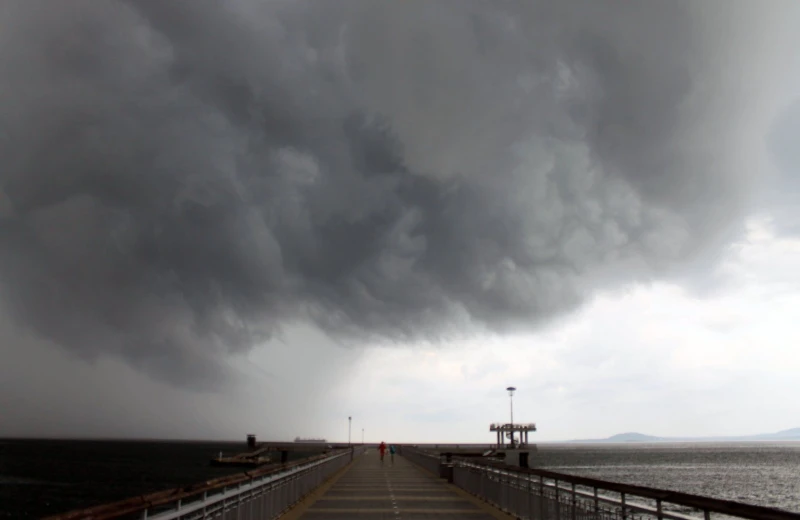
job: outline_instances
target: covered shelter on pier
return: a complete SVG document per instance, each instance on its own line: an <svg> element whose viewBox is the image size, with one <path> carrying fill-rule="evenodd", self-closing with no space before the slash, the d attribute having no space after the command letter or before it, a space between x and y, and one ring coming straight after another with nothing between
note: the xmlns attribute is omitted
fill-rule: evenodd
<svg viewBox="0 0 800 520"><path fill-rule="evenodd" d="M505 446L505 439L509 438L512 447L516 445L514 434L518 432L520 435L520 445L524 446L528 444L528 433L537 431L535 423L492 423L490 426L490 432L496 432L497 438L497 447L500 448Z"/></svg>

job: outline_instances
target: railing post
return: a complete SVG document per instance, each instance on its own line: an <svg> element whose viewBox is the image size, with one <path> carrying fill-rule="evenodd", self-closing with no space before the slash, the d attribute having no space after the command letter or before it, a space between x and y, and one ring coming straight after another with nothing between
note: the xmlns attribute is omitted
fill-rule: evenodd
<svg viewBox="0 0 800 520"><path fill-rule="evenodd" d="M545 490L544 477L540 476L540 498L539 503L540 507L540 520L545 520Z"/></svg>
<svg viewBox="0 0 800 520"><path fill-rule="evenodd" d="M141 518L142 520L146 520L148 517L148 509L146 508L142 511Z"/></svg>
<svg viewBox="0 0 800 520"><path fill-rule="evenodd" d="M238 482L236 490L237 490L236 501L236 516L237 520L241 520L242 499L241 494L241 482Z"/></svg>
<svg viewBox="0 0 800 520"><path fill-rule="evenodd" d="M626 512L626 506L625 493L620 493L621 499L621 514L622 520L626 520L627 517Z"/></svg>
<svg viewBox="0 0 800 520"><path fill-rule="evenodd" d="M595 513L597 515L599 515L600 507L599 509L599 504L598 491L597 487L594 487L593 490L594 499Z"/></svg>
<svg viewBox="0 0 800 520"><path fill-rule="evenodd" d="M572 498L571 502L572 512L571 516L572 520L576 520L576 506L577 502L576 497L576 486L573 482L571 485L571 492Z"/></svg>
<svg viewBox="0 0 800 520"><path fill-rule="evenodd" d="M260 490L259 497L259 514L258 518L266 518L265 510L266 508L266 497L267 499L266 491L266 487L264 482L265 478L261 477L260 481L259 490Z"/></svg>
<svg viewBox="0 0 800 520"><path fill-rule="evenodd" d="M561 516L560 504L559 481L555 478L555 508L556 520L560 520Z"/></svg>
<svg viewBox="0 0 800 520"><path fill-rule="evenodd" d="M529 474L527 478L528 488L528 509L527 507L528 519L533 520L533 477Z"/></svg>
<svg viewBox="0 0 800 520"><path fill-rule="evenodd" d="M705 509L704 512L704 516L705 520L710 520L711 518L711 513L709 510Z"/></svg>
<svg viewBox="0 0 800 520"><path fill-rule="evenodd" d="M274 482L271 478L266 487L265 492L267 496L266 501L267 514L266 518L272 518L274 514Z"/></svg>
<svg viewBox="0 0 800 520"><path fill-rule="evenodd" d="M486 490L486 481L485 483L486 475L486 471L479 471L473 468L469 470L477 472L478 484L478 488L480 492L482 499L486 502L488 497Z"/></svg>
<svg viewBox="0 0 800 520"><path fill-rule="evenodd" d="M509 506L510 496L510 475L506 472L501 472L501 482L502 490L504 491L503 496L503 511L510 512ZM507 480L503 480L504 477Z"/></svg>
<svg viewBox="0 0 800 520"><path fill-rule="evenodd" d="M663 515L662 502L661 498L656 500L657 512L657 519L659 520L663 520Z"/></svg>
<svg viewBox="0 0 800 520"><path fill-rule="evenodd" d="M516 496L515 492L516 478L516 474L510 472L506 475L508 475L507 487L508 491L507 496L508 510L512 515L516 516L515 512L516 504Z"/></svg>

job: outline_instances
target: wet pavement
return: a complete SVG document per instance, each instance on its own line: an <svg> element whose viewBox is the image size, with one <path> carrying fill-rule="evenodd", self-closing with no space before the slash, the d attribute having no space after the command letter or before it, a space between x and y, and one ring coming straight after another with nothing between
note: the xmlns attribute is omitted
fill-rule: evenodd
<svg viewBox="0 0 800 520"><path fill-rule="evenodd" d="M298 518L303 520L338 519L370 520L377 519L411 520L432 519L442 520L465 518L471 520L491 520L510 517L459 490L442 479L423 470L400 456L395 456L393 464L388 453L382 463L377 452L372 451L360 457L327 489L310 504L306 504Z"/></svg>

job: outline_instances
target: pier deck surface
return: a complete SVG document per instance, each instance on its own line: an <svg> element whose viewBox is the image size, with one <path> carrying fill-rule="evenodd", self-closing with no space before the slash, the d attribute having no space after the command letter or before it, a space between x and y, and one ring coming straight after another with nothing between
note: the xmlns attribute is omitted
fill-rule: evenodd
<svg viewBox="0 0 800 520"><path fill-rule="evenodd" d="M428 519L437 520L457 519L480 520L507 519L511 517L469 495L440 478L421 469L401 456L396 455L393 464L388 452L383 463L375 449L359 457L326 488L290 512L287 518L305 520L338 519L371 520L375 519L416 520Z"/></svg>

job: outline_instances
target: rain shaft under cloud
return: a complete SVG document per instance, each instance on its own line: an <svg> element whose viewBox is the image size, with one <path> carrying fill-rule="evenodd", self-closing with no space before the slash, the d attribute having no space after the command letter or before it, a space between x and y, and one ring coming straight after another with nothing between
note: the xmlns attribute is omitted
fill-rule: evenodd
<svg viewBox="0 0 800 520"><path fill-rule="evenodd" d="M702 252L736 220L758 178L763 100L775 69L771 53L780 3L712 2L535 1L517 4L462 0L455 2L291 1L28 0L3 4L0 106L0 276L3 304L14 321L79 356L116 355L154 376L188 384L219 380L223 358L276 334L283 324L310 321L339 338L415 341L451 337L475 327L502 330L528 328L573 308L598 287L664 274Z"/></svg>

